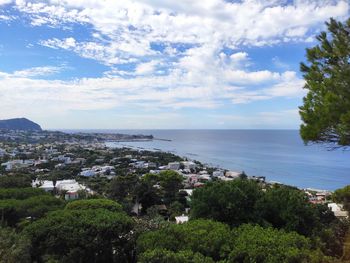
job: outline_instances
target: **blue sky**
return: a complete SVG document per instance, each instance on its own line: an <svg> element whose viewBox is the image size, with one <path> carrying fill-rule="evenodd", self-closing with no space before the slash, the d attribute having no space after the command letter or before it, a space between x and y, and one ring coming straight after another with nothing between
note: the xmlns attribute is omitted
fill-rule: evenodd
<svg viewBox="0 0 350 263"><path fill-rule="evenodd" d="M0 118L27 117L39 123L45 128L96 129L153 129L157 128L264 129L297 129L300 124L298 108L302 103L304 81L299 71L299 63L305 60L305 49L316 44L315 35L325 29L324 22L331 17L343 20L349 15L349 1L337 0L297 0L293 1L277 0L249 0L243 1L205 0L141 0L137 1L93 0L52 0L48 1L0 0Z"/></svg>

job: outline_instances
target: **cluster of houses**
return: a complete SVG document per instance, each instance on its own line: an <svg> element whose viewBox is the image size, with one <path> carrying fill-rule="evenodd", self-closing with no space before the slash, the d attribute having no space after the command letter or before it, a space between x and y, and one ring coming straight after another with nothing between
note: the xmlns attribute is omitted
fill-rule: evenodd
<svg viewBox="0 0 350 263"><path fill-rule="evenodd" d="M307 188L308 189L304 189L304 191L307 195L310 203L317 204L327 204L328 208L333 212L336 217L341 218L348 218L349 216L348 212L344 210L343 205L337 203L331 202L331 198L332 192L324 190L313 189Z"/></svg>
<svg viewBox="0 0 350 263"><path fill-rule="evenodd" d="M55 192L64 196L65 200L74 200L79 198L79 192L83 191L87 194L93 194L93 191L83 185L78 183L77 181L73 179L67 180L56 180L58 181L44 180L37 179L33 181L32 182L32 187L34 187L42 189L47 192Z"/></svg>
<svg viewBox="0 0 350 263"><path fill-rule="evenodd" d="M1 166L5 168L6 171L10 171L12 170L26 168L34 165L35 164L35 160L31 159L27 160L15 159L16 160L11 160L4 163L1 163Z"/></svg>
<svg viewBox="0 0 350 263"><path fill-rule="evenodd" d="M110 165L96 165L91 168L82 168L82 170L79 175L86 177L97 176L105 176L109 178L110 178L116 175L115 171L115 167Z"/></svg>
<svg viewBox="0 0 350 263"><path fill-rule="evenodd" d="M19 144L12 146L0 142L0 157L9 156L8 161L1 163L1 167L6 171L11 171L25 168L30 169L36 174L42 174L49 173L50 169L40 167L40 165L53 162L55 165L51 169L59 169L71 165L78 165L80 169L79 175L85 177L92 177L97 176L111 178L117 175L116 169L122 162L126 162L127 172L152 173L157 174L165 170L172 170L176 171L183 176L185 189L181 190L187 193L187 198L190 198L194 189L203 186L207 182L213 180L231 181L243 177L265 183L265 177L251 176L246 176L244 172L231 171L222 169L209 169L204 166L190 160L170 162L165 165L160 165L145 156L140 156L136 157L129 154L111 159L105 160L105 154L110 154L111 150L105 147L105 145L98 142L81 141L75 142L60 142L40 144ZM57 191L57 193L64 194L65 199L70 200L78 198L81 191L88 193L92 193L92 191L83 185L74 180L61 180L56 182L38 179L32 182L32 186L41 188L47 191ZM327 204L337 217L343 218L349 216L340 204L330 203L331 192L311 189L304 189L310 202L316 204ZM93 164L86 165L86 159L69 152L78 147L95 151L97 150L101 154L95 159ZM181 223L186 221L186 214L176 218L176 221ZM34 155L36 158L30 158Z"/></svg>
<svg viewBox="0 0 350 263"><path fill-rule="evenodd" d="M47 136L46 133L45 133L41 131L37 131L33 130L34 131L16 130L0 129L0 140L3 141L36 141L44 138Z"/></svg>

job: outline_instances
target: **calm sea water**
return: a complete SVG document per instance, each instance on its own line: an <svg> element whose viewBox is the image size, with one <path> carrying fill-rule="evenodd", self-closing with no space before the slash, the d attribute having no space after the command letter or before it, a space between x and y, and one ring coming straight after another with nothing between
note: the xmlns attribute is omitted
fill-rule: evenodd
<svg viewBox="0 0 350 263"><path fill-rule="evenodd" d="M116 132L132 134L152 134L155 138L170 139L171 141L156 140L148 142L133 142L113 143L109 146L129 146L141 149L158 149L171 152L212 165L237 171L245 171L248 175L265 176L270 181L276 181L303 188L310 187L320 189L334 190L344 186L350 184L350 151L337 150L329 151L325 147L317 145L305 146L302 141L297 130L104 130L104 132Z"/></svg>

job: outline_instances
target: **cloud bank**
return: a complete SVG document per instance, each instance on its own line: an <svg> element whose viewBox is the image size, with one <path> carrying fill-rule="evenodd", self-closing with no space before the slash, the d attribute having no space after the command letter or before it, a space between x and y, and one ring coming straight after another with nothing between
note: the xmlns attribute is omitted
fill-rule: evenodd
<svg viewBox="0 0 350 263"><path fill-rule="evenodd" d="M302 89L303 81L297 72L288 70L286 64L279 71L253 68L256 62L252 60L246 49L257 47L276 46L313 41L313 37L323 28L323 23L331 17L342 19L348 14L349 6L347 1L326 1L296 0L291 3L286 1L249 0L239 1L207 0L200 1L184 0L180 1L162 0L117 1L113 0L51 0L47 1L7 0L0 0L0 21L22 20L30 28L50 28L54 30L66 32L69 36L41 37L31 44L40 46L44 49L66 51L86 59L94 61L110 68L97 78L81 78L69 79L55 78L55 75L70 69L55 65L44 65L37 67L20 69L10 72L0 72L0 83L2 115L28 115L33 116L58 115L64 112L90 110L140 109L151 113L162 110L169 111L188 109L219 109L228 105L244 104L281 98L301 98L304 93ZM83 36L76 37L75 26L87 29ZM276 58L273 63L283 64Z"/></svg>

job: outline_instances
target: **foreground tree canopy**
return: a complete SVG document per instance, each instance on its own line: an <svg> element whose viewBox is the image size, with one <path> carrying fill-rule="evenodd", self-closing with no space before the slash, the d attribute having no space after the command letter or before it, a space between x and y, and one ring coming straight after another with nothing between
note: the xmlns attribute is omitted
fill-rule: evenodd
<svg viewBox="0 0 350 263"><path fill-rule="evenodd" d="M49 213L46 217L38 220L24 229L24 233L31 240L32 244L31 256L34 261L43 262L56 260L56 262L129 262L128 247L129 235L133 225L133 220L124 213L120 211L120 205L110 200L84 200L71 203L63 210L53 212Z"/></svg>
<svg viewBox="0 0 350 263"><path fill-rule="evenodd" d="M148 174L140 178L133 175L120 177L119 181L113 180L113 187L110 192L120 203L99 196L67 202L41 190L26 187L20 188L0 188L0 262L49 262L53 263L86 262L115 262L180 263L281 262L334 262L343 256L344 239L347 229L347 221L338 220L326 206L310 204L304 192L292 187L275 185L266 185L246 179L237 179L229 182L215 181L194 190L191 199L191 220L187 223L179 225L166 221L157 208L157 202L167 203L170 214L177 214L184 208L178 191L182 187L181 178L177 173L167 171L158 175ZM128 207L120 204L140 202L149 208L146 214L131 217L127 215ZM344 203L350 200L348 196L349 188L337 190L334 198ZM7 187L14 185L6 177Z"/></svg>
<svg viewBox="0 0 350 263"><path fill-rule="evenodd" d="M257 202L263 194L259 186L256 182L248 180L236 180L229 182L220 181L207 184L205 187L197 189L194 191L191 203L191 215L193 219L202 218L207 218L226 223L232 226L237 226L243 223L253 222L257 222L258 218L258 212L255 208Z"/></svg>
<svg viewBox="0 0 350 263"><path fill-rule="evenodd" d="M300 107L300 113L303 123L300 130L301 136L305 142L315 142L330 143L336 146L350 146L350 42L350 19L343 23L332 19L326 23L329 32L322 32L317 38L319 44L312 48L307 49L307 58L308 64L301 63L301 69L306 83L304 87L308 92L304 100L304 105Z"/></svg>
<svg viewBox="0 0 350 263"><path fill-rule="evenodd" d="M232 227L236 227L246 223L253 224L258 224L264 227L271 227L289 232L296 232L313 240L318 240L321 244L323 253L329 256L342 256L342 244L345 235L344 228L341 221L337 220L332 212L324 205L315 205L310 203L305 193L295 188L287 186L278 186L270 187L263 191L257 182L246 180L235 180L230 182L217 182L209 183L203 187L195 190L193 193L191 204L191 213L192 219L209 219L225 223Z"/></svg>
<svg viewBox="0 0 350 263"><path fill-rule="evenodd" d="M186 262L190 263L209 262L296 262L327 262L327 258L319 251L313 249L309 239L294 232L288 233L270 228L264 228L247 224L231 230L227 225L209 220L195 220L183 225L170 225L163 229L143 234L139 239L137 246L139 254L139 262L159 262L178 263Z"/></svg>
<svg viewBox="0 0 350 263"><path fill-rule="evenodd" d="M334 192L333 197L332 195L334 201L338 203L342 203L347 211L350 211L350 185L348 185L340 189L338 189Z"/></svg>

